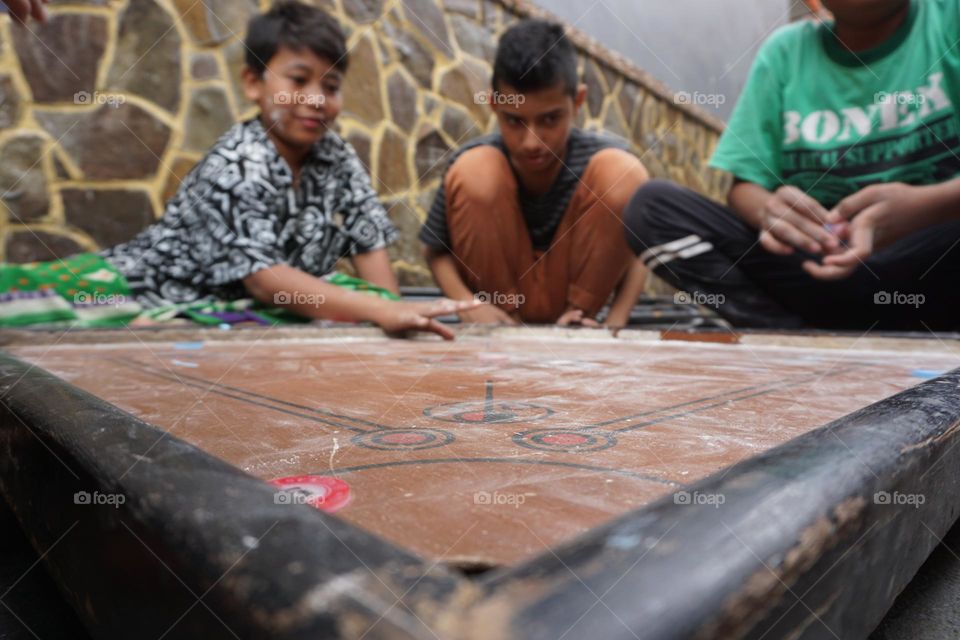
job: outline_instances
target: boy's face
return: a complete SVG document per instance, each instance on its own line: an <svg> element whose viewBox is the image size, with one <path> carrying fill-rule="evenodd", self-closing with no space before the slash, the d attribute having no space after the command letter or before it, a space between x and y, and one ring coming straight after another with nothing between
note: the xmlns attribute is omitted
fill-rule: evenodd
<svg viewBox="0 0 960 640"><path fill-rule="evenodd" d="M552 87L532 92L521 93L509 85L501 84L492 94L490 104L497 117L503 140L514 166L521 175L533 175L554 170L565 155L567 142L576 115L586 95L586 86L580 85L572 97L561 82Z"/></svg>
<svg viewBox="0 0 960 640"><path fill-rule="evenodd" d="M260 107L265 127L274 141L291 150L304 151L324 136L340 112L341 106L340 88L344 75L332 65L332 61L319 57L308 49L297 50L281 47L269 61L261 77L249 68L244 68L243 75L246 96Z"/></svg>
<svg viewBox="0 0 960 640"><path fill-rule="evenodd" d="M868 26L874 24L879 24L894 16L909 4L909 0L824 0L823 5L831 11L837 20L848 24Z"/></svg>

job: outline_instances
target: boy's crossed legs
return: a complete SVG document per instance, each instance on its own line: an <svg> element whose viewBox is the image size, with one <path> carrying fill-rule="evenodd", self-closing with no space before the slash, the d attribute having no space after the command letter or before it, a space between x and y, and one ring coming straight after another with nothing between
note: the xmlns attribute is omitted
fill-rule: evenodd
<svg viewBox="0 0 960 640"><path fill-rule="evenodd" d="M913 234L871 256L847 278L834 281L817 280L802 269L802 261L819 257L798 250L786 256L772 254L759 245L757 231L742 221L733 211L688 189L658 179L643 186L628 205L624 217L631 246L650 269L672 285L717 305L717 312L738 327L799 328L804 326L865 331L871 329L908 330L938 330L960 328L956 302L956 284L960 275L960 223L945 223Z"/></svg>
<svg viewBox="0 0 960 640"><path fill-rule="evenodd" d="M648 175L640 161L629 153L616 149L603 149L591 158L559 224L549 248L545 251L534 251L519 202L517 181L506 156L493 146L480 146L465 152L448 170L444 184L452 252L456 258L458 271L469 289L489 296L489 301L516 318L528 323L554 323L570 308L581 309L585 318L594 318L635 258L626 241L622 217L625 206Z"/></svg>

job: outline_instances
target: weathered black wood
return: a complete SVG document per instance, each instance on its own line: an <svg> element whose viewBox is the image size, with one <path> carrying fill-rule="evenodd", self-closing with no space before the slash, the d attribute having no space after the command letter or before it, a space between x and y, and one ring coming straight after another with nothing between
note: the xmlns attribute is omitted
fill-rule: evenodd
<svg viewBox="0 0 960 640"><path fill-rule="evenodd" d="M0 640L90 640L73 609L66 604L56 586L40 562L36 553L22 532L13 514L0 495L0 601Z"/></svg>
<svg viewBox="0 0 960 640"><path fill-rule="evenodd" d="M700 638L865 638L958 515L960 495L957 465L960 460L960 369L898 394L705 480L689 491L709 504L681 504L671 497L628 515L521 566L472 581L433 566L365 532L308 507L275 504L272 487L37 368L0 355L0 487L52 575L95 638L354 638L370 630L366 638ZM125 496L121 506L74 504L77 490ZM923 496L924 504L882 504L873 498L880 491L895 496Z"/></svg>
<svg viewBox="0 0 960 640"><path fill-rule="evenodd" d="M274 490L265 483L41 370L0 354L0 488L52 575L95 638L303 638L356 637L373 628L368 637L431 637L442 611L437 609L464 579L428 565L378 538L305 505L276 504ZM75 504L76 492L124 497L122 506ZM425 612L408 609L406 603L421 600L431 605Z"/></svg>
<svg viewBox="0 0 960 640"><path fill-rule="evenodd" d="M483 612L508 617L504 634L527 638L555 638L569 630L568 638L862 638L868 635L957 517L960 506L960 445L960 368L870 406L702 481L691 490L709 504L679 504L672 496L622 518L534 561L491 577L482 585L488 594ZM885 504L883 491L892 502L922 495L923 504Z"/></svg>

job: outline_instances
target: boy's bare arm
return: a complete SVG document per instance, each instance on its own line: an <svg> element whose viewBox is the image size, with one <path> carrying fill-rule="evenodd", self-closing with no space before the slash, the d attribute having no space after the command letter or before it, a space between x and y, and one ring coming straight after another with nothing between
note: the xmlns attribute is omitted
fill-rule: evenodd
<svg viewBox="0 0 960 640"><path fill-rule="evenodd" d="M387 249L381 249L355 255L350 259L359 277L399 296L399 286L391 265L388 254Z"/></svg>
<svg viewBox="0 0 960 640"><path fill-rule="evenodd" d="M331 284L288 265L277 265L260 270L244 279L243 284L253 298L263 303L286 308L302 316L317 319L325 319L361 322L365 321L376 322L379 311L379 298L351 291Z"/></svg>
<svg viewBox="0 0 960 640"><path fill-rule="evenodd" d="M646 282L648 271L642 260L636 258L624 278L611 306L610 310L603 325L615 331L625 327L629 320L630 312L638 300L644 289Z"/></svg>
<svg viewBox="0 0 960 640"><path fill-rule="evenodd" d="M477 302L456 302L444 299L429 303L395 302L367 294L355 292L326 282L288 265L276 265L252 274L243 280L244 287L253 298L263 303L286 308L300 315L314 319L327 319L357 322L373 322L389 332L412 330L429 331L453 340L454 332L434 319L437 316L463 312L477 306Z"/></svg>
<svg viewBox="0 0 960 640"><path fill-rule="evenodd" d="M455 300L470 300L474 299L474 294L464 283L457 270L455 257L447 252L425 247L424 252L425 259L439 287L446 297Z"/></svg>
<svg viewBox="0 0 960 640"><path fill-rule="evenodd" d="M759 230L762 223L761 212L765 203L773 194L764 188L754 183L746 182L735 182L728 192L728 204L740 218L750 226Z"/></svg>
<svg viewBox="0 0 960 640"><path fill-rule="evenodd" d="M457 270L456 259L452 254L431 248L424 247L424 256L438 285L446 297L460 301L475 300L475 295L466 285ZM516 324L516 320L500 308L490 304L477 304L476 306L459 313L461 320L468 323L487 324Z"/></svg>

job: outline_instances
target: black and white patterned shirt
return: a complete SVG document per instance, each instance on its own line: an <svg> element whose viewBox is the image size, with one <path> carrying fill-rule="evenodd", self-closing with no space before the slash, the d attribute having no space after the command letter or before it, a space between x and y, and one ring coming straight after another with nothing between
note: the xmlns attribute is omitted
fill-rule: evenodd
<svg viewBox="0 0 960 640"><path fill-rule="evenodd" d="M313 148L301 170L298 189L293 188L293 175L257 117L230 128L185 179L174 197L169 200L162 218L128 242L100 252L102 256L124 274L137 300L147 308L209 299L228 300L248 297L241 280L262 269L284 263L318 277L330 273L340 258L382 249L399 235L370 184L370 179L352 146L330 131Z"/></svg>

